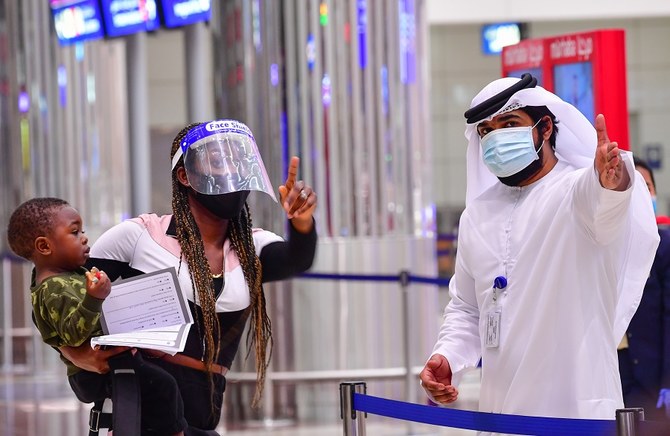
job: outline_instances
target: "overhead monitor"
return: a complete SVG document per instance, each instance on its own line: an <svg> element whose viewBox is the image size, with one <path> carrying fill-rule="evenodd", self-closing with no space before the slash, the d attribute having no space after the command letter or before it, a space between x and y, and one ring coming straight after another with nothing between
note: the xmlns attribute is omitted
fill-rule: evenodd
<svg viewBox="0 0 670 436"><path fill-rule="evenodd" d="M155 0L102 0L100 1L105 27L105 32L107 36L112 37L122 36L144 31L152 31L157 29L160 25L157 9L157 5Z"/></svg>
<svg viewBox="0 0 670 436"><path fill-rule="evenodd" d="M595 107L593 83L592 65L590 61L553 65L554 93L580 110L592 124L595 122Z"/></svg>
<svg viewBox="0 0 670 436"><path fill-rule="evenodd" d="M100 8L97 0L50 0L55 29L60 45L68 45L82 41L101 38L104 36L104 32Z"/></svg>
<svg viewBox="0 0 670 436"><path fill-rule="evenodd" d="M518 44L505 47L502 54L502 77L515 76L522 72L530 72L534 75L539 74L542 86L576 107L593 124L597 114L602 113L606 117L609 137L618 142L620 148L626 150L630 149L629 140L625 48L625 33L623 29L601 29L586 32L523 40Z"/></svg>
<svg viewBox="0 0 670 436"><path fill-rule="evenodd" d="M541 86L543 85L543 72L542 68L536 67L538 68L527 68L512 70L507 71L506 76L511 77L515 77L520 78L525 73L529 73L537 79L537 84Z"/></svg>
<svg viewBox="0 0 670 436"><path fill-rule="evenodd" d="M482 53L486 55L495 55L501 53L503 47L519 43L524 37L524 29L522 23L499 23L483 25L481 31Z"/></svg>
<svg viewBox="0 0 670 436"><path fill-rule="evenodd" d="M209 21L211 17L211 0L161 0L160 2L163 18L164 25L169 28L179 27L203 21Z"/></svg>
<svg viewBox="0 0 670 436"><path fill-rule="evenodd" d="M545 56L544 41L535 39L526 39L517 44L504 47L502 53L502 77L516 77L520 78L523 73L529 73L536 78L539 86L545 86L546 77L545 64Z"/></svg>
<svg viewBox="0 0 670 436"><path fill-rule="evenodd" d="M629 140L625 50L625 32L621 29L605 29L594 31L563 35L544 39L548 51L547 66L551 75L551 89L560 97L576 107L594 124L596 114L602 113L606 117L609 137L618 142L619 147L626 150L630 149Z"/></svg>

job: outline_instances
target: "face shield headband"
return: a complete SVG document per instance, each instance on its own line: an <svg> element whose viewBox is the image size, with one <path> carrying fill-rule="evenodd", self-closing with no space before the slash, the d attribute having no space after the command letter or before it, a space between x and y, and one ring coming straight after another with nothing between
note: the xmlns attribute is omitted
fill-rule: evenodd
<svg viewBox="0 0 670 436"><path fill-rule="evenodd" d="M182 156L187 178L191 187L198 193L208 195L219 195L242 191L257 191L264 192L277 201L265 167L250 129L244 124L234 120L217 120L202 124L190 130L181 143L179 148L172 159L172 169L174 170Z"/></svg>

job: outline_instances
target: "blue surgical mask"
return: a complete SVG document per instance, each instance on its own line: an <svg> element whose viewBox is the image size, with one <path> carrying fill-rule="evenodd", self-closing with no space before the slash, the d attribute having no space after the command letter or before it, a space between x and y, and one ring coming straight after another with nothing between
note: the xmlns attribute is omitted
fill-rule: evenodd
<svg viewBox="0 0 670 436"><path fill-rule="evenodd" d="M652 203L653 209L655 216L657 213L657 201L656 196L651 196Z"/></svg>
<svg viewBox="0 0 670 436"><path fill-rule="evenodd" d="M525 127L502 128L491 131L480 140L484 163L495 176L504 178L515 174L522 170L539 158L538 152L533 141L532 131L539 122L534 125Z"/></svg>

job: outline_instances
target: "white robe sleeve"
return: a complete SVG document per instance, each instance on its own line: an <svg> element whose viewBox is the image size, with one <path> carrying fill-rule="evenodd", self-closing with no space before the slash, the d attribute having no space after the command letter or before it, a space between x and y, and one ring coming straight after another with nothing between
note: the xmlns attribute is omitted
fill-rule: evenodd
<svg viewBox="0 0 670 436"><path fill-rule="evenodd" d="M598 245L607 245L618 239L628 224L627 217L635 182L635 171L629 159L622 152L630 180L629 185L625 191L616 191L603 188L600 183L598 174L593 166L580 170L581 173L576 182L574 188L573 207L584 226L587 232Z"/></svg>
<svg viewBox="0 0 670 436"><path fill-rule="evenodd" d="M450 301L444 310L444 321L440 329L437 342L431 355L440 354L446 357L450 365L453 374L452 379L452 384L457 386L466 370L476 367L481 355L481 344L479 332L479 321L480 313L476 297L474 279L469 273L464 264L464 252L467 248L459 243L459 251L456 257L455 272L450 281L449 286ZM458 231L460 240L462 232Z"/></svg>
<svg viewBox="0 0 670 436"><path fill-rule="evenodd" d="M592 168L585 168L575 186L574 208L588 232L596 243L604 245L617 241L622 245L623 251L618 257L618 264L614 266L617 273L616 306L613 322L613 337L615 344L620 341L638 307L659 241L658 232L649 192L641 176L634 168L631 152L622 152L623 161L630 176L630 184L626 191L620 192L604 189L600 184L596 171Z"/></svg>

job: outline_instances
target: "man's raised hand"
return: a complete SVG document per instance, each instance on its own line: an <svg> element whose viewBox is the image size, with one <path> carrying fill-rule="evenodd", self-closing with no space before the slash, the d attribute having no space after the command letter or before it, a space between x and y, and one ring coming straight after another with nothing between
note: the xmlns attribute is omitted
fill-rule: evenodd
<svg viewBox="0 0 670 436"><path fill-rule="evenodd" d="M604 115L600 114L595 118L595 125L597 136L597 146L595 160L595 168L598 173L600 182L603 187L607 189L621 191L626 189L630 181L628 173L624 165L617 143L609 140Z"/></svg>

